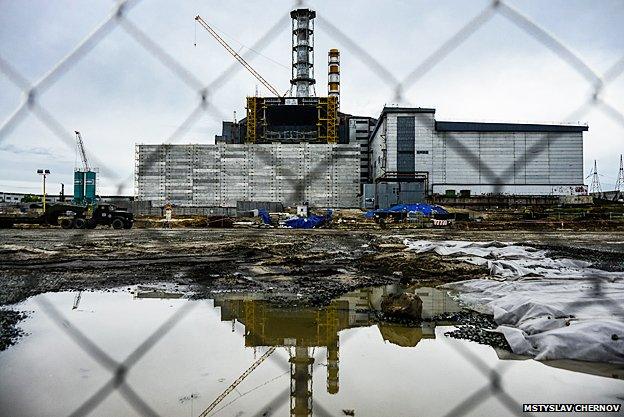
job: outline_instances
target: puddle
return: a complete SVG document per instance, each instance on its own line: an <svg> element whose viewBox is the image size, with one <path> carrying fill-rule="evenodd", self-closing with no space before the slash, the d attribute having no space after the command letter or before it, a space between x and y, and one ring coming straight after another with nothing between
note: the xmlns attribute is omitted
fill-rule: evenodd
<svg viewBox="0 0 624 417"><path fill-rule="evenodd" d="M405 289L395 285L354 291L335 300L326 308L283 309L262 299L236 294L220 294L212 300L191 301L163 288L136 288L115 292L50 293L34 297L15 307L34 312L20 325L29 335L0 355L0 416L61 416L73 413L110 380L112 374L66 334L69 328L80 331L115 361L121 362L180 309L189 308L184 316L129 369L126 382L146 405L162 416L199 416L210 407L209 416L382 416L445 415L488 384L489 369L495 368L503 374L501 386L517 403L622 402L616 398L624 391L624 370L611 365L564 361L549 364L518 358L485 345L444 337L444 332L454 329L449 323L433 322L428 319L460 308L445 292L432 288ZM423 301L423 324L417 328L378 322L377 312L385 295L403 291L415 291ZM92 416L139 415L118 389L91 410ZM492 395L473 408L472 415L509 415L513 414ZM68 320L59 326L42 310L40 300L45 299ZM468 357L478 357L488 369L482 371Z"/></svg>

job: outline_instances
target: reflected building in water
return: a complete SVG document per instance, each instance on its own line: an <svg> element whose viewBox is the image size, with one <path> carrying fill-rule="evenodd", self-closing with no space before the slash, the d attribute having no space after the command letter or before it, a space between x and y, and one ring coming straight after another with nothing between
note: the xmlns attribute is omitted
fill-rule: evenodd
<svg viewBox="0 0 624 417"><path fill-rule="evenodd" d="M425 321L442 313L459 311L461 307L443 291L433 288L424 287L407 289L398 285L363 289L349 293L332 301L328 306L321 308L287 308L278 306L269 301L235 294L224 294L214 298L214 305L221 308L221 319L225 321L238 321L245 326L244 342L246 347L286 347L290 354L290 416L312 416L313 368L315 360L312 353L314 348L326 347L327 375L326 389L329 394L339 393L339 333L346 329L365 326L377 325L383 339L398 346L411 347L416 346L421 339L434 338L435 323ZM382 300L389 295L403 292L416 293L422 301L422 317L424 321L421 326L409 327L380 322L377 314L381 309Z"/></svg>

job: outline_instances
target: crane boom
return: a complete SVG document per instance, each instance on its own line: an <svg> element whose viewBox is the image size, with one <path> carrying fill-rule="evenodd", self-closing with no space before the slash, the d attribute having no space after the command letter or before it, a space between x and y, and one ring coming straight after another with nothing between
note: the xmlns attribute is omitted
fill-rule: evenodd
<svg viewBox="0 0 624 417"><path fill-rule="evenodd" d="M261 83L272 93L277 97L281 96L277 89L274 87L266 80L241 56L232 48L225 41L217 32L212 29L200 15L195 16L195 20L211 34L233 57L237 60Z"/></svg>
<svg viewBox="0 0 624 417"><path fill-rule="evenodd" d="M81 157L83 165L83 167L86 171L90 171L90 169L86 154L86 153L81 135L79 131L75 131L77 142L78 147Z"/></svg>
<svg viewBox="0 0 624 417"><path fill-rule="evenodd" d="M73 310L77 309L79 305L81 299L81 295L82 291L78 291L78 292L74 300L74 303L72 309Z"/></svg>
<svg viewBox="0 0 624 417"><path fill-rule="evenodd" d="M255 369L275 351L276 347L271 347L256 361L244 372L221 394L201 413L199 417L205 417L230 393Z"/></svg>

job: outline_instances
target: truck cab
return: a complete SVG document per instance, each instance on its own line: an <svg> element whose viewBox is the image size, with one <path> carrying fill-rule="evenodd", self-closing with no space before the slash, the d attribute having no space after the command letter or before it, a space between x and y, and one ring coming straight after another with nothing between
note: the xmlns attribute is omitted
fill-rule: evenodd
<svg viewBox="0 0 624 417"><path fill-rule="evenodd" d="M81 229L85 228L90 229L94 229L99 225L110 226L116 229L128 229L132 228L133 222L133 214L124 209L121 209L111 204L96 204L87 206L78 206L82 209L79 211L69 212L61 219L60 226L67 229L74 228Z"/></svg>
<svg viewBox="0 0 624 417"><path fill-rule="evenodd" d="M91 215L91 219L87 221L87 225L95 227L97 225L107 225L111 226L115 229L130 229L133 224L133 214L124 209L121 209L111 204L97 204L93 210Z"/></svg>

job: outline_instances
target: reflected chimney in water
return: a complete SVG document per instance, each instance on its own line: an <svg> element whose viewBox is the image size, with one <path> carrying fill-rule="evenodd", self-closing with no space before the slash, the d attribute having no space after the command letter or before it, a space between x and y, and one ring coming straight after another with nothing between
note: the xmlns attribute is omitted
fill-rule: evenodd
<svg viewBox="0 0 624 417"><path fill-rule="evenodd" d="M334 339L330 341L333 343L327 345L327 392L330 394L337 394L339 391L339 339L337 333Z"/></svg>
<svg viewBox="0 0 624 417"><path fill-rule="evenodd" d="M252 348L261 347L283 347L289 349L290 389L290 416L299 417L312 416L313 406L313 384L312 374L315 361L311 351L316 347L326 347L327 370L326 383L327 394L339 394L339 366L340 330L376 324L383 339L399 346L416 346L422 338L435 338L435 323L429 326L404 326L395 323L379 321L378 312L384 310L402 315L409 313L412 318L429 317L448 311L459 311L460 307L443 291L428 287L411 288L408 293L400 286L393 285L374 289L362 289L348 293L334 300L327 306L322 308L281 306L270 301L237 294L222 294L214 298L214 306L220 308L221 319L225 321L238 322L245 327L244 338L245 346Z"/></svg>
<svg viewBox="0 0 624 417"><path fill-rule="evenodd" d="M294 417L312 417L312 367L314 363L314 359L310 354L310 349L307 347L298 346L294 348L296 354L290 358L290 367L291 385L290 390L291 394L290 415Z"/></svg>

